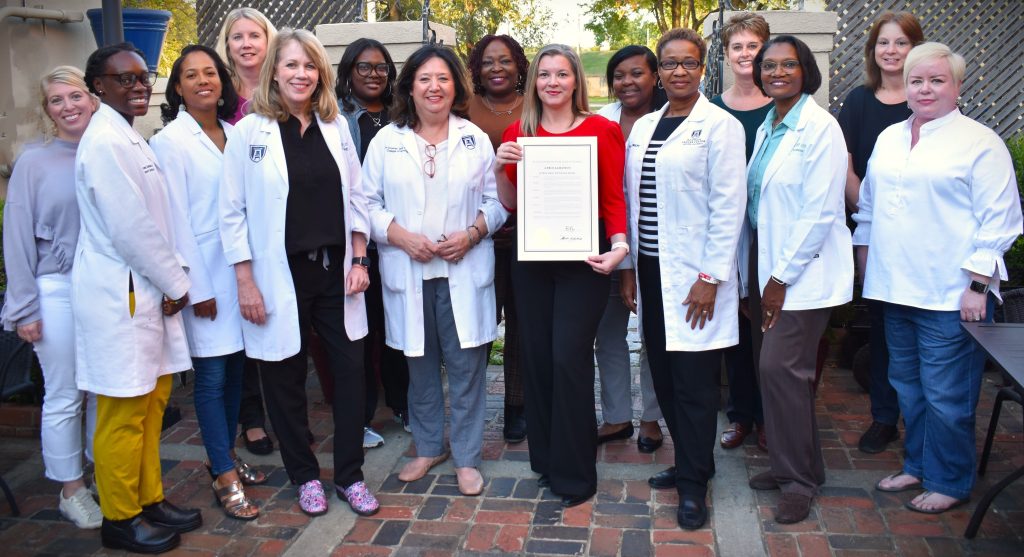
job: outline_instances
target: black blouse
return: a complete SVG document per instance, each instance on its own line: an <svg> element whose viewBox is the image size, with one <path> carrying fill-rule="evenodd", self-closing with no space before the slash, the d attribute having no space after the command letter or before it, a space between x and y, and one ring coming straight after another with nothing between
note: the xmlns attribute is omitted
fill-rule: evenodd
<svg viewBox="0 0 1024 557"><path fill-rule="evenodd" d="M285 122L279 124L287 168L289 187L286 205L285 238L286 251L289 255L307 252L324 247L345 245L345 227L341 175L335 160L328 147L315 117L304 134L300 134L301 122L293 116Z"/></svg>

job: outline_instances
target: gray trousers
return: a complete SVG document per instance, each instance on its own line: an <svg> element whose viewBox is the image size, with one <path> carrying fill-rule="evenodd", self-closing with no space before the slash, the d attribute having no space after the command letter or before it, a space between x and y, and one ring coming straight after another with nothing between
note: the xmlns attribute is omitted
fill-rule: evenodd
<svg viewBox="0 0 1024 557"><path fill-rule="evenodd" d="M445 405L441 366L443 360L447 376L451 420L450 443L455 467L478 467L481 463L481 452L485 422L487 344L471 348L461 348L452 308L448 280L442 278L427 280L422 282L425 352L423 357L408 357L409 375L408 406L410 425L418 457L434 457L444 453Z"/></svg>
<svg viewBox="0 0 1024 557"><path fill-rule="evenodd" d="M616 270L613 274L610 292L605 310L599 325L595 341L595 353L598 366L601 385L601 395L602 417L605 423L618 424L632 421L633 416L631 390L632 378L629 349L626 338L630 311L623 303L619 291L619 282ZM640 356L640 377L641 395L643 410L641 416L642 421L659 421L662 417L655 393L647 358L646 350L642 350Z"/></svg>
<svg viewBox="0 0 1024 557"><path fill-rule="evenodd" d="M782 310L773 328L761 334L761 297L757 273L757 243L755 239L751 250L749 298L753 342L764 413L764 424L772 473L783 492L793 492L813 497L826 478L815 408L815 377L818 343L831 315L831 307L798 311Z"/></svg>

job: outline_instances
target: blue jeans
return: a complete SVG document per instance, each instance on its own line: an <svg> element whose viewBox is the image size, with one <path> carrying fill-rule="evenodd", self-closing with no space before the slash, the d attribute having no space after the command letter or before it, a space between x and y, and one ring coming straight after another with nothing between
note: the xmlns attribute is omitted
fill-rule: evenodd
<svg viewBox="0 0 1024 557"><path fill-rule="evenodd" d="M887 303L876 300L865 299L868 309L870 321L870 386L869 391L871 411L873 421L890 426L896 426L899 420L900 412L897 394L889 380L889 355L886 339L884 309Z"/></svg>
<svg viewBox="0 0 1024 557"><path fill-rule="evenodd" d="M890 356L889 379L897 393L906 428L904 472L922 479L924 488L958 499L969 497L975 481L975 409L978 401L985 354L961 326L959 311L935 311L894 304L885 304L885 328ZM991 321L995 306L994 296L989 295L986 319Z"/></svg>
<svg viewBox="0 0 1024 557"><path fill-rule="evenodd" d="M244 364L244 352L239 351L230 355L204 358L192 358L195 374L194 403L201 434L213 474L218 475L235 468L231 453L238 422Z"/></svg>

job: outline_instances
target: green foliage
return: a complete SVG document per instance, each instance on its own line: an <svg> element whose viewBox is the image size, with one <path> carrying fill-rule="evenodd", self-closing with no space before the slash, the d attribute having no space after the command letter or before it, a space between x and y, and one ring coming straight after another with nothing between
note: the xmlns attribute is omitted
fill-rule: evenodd
<svg viewBox="0 0 1024 557"><path fill-rule="evenodd" d="M1024 285L1024 237L1018 239L1006 254L1004 259L1008 269L1009 279L1010 284L1017 286ZM1015 170L1017 185L1021 198L1024 198L1024 132L1011 138L1007 142L1007 146L1012 158Z"/></svg>
<svg viewBox="0 0 1024 557"><path fill-rule="evenodd" d="M488 365L503 365L504 357L504 337L499 337L491 344L491 348L488 360Z"/></svg>
<svg viewBox="0 0 1024 557"><path fill-rule="evenodd" d="M607 51L587 52L581 53L581 59L584 69L584 74L588 76L604 76L606 72L607 64L614 51ZM594 95L599 95L607 92L593 91L588 91Z"/></svg>
<svg viewBox="0 0 1024 557"><path fill-rule="evenodd" d="M174 61L185 46L198 42L197 20L195 0L123 0L123 8L146 8L170 11L172 15L161 56L158 70L161 76L168 76Z"/></svg>
<svg viewBox="0 0 1024 557"><path fill-rule="evenodd" d="M466 60L476 42L485 35L495 33L503 23L510 27L509 33L526 48L536 48L546 43L553 23L551 11L541 5L540 0L431 0L431 21L454 27L456 31L457 43L455 50ZM415 20L421 18L422 4L421 0L392 0L388 2L378 2L378 19L383 20Z"/></svg>
<svg viewBox="0 0 1024 557"><path fill-rule="evenodd" d="M705 18L719 7L719 0L586 0L579 3L580 8L587 11L590 18L585 27L594 33L597 41L616 49L627 44L647 44L657 41L658 36L671 28L688 27L700 32ZM733 7L737 10L752 10L784 9L790 7L791 0L732 0Z"/></svg>

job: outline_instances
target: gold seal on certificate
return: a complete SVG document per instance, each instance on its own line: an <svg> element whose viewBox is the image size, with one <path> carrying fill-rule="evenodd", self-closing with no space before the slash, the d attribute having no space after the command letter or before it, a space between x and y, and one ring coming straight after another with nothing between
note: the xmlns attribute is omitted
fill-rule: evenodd
<svg viewBox="0 0 1024 557"><path fill-rule="evenodd" d="M597 146L597 137L519 137L516 141L522 146L522 158L517 167L517 219L518 261L583 261L599 252Z"/></svg>

